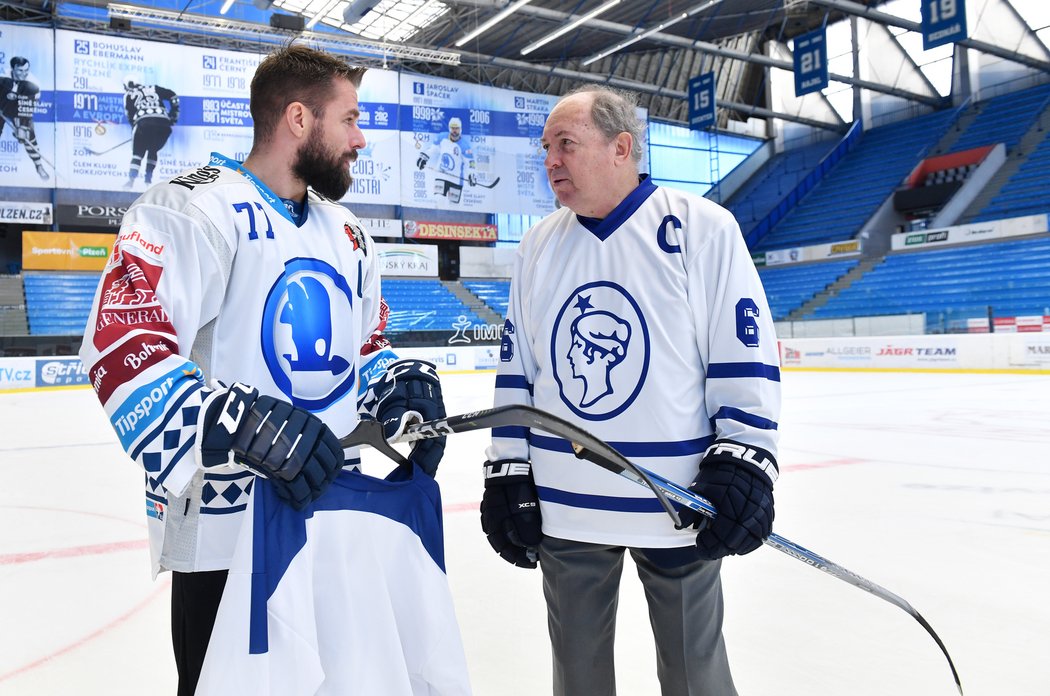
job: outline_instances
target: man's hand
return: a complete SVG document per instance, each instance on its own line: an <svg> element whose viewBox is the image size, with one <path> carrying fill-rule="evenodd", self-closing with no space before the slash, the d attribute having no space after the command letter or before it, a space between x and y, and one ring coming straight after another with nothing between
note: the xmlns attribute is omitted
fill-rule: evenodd
<svg viewBox="0 0 1050 696"><path fill-rule="evenodd" d="M484 467L485 487L480 510L482 527L492 548L505 560L519 567L537 568L538 547L542 540L542 523L538 497L529 462L515 459L493 461L486 461Z"/></svg>
<svg viewBox="0 0 1050 696"><path fill-rule="evenodd" d="M337 476L344 464L344 454L337 437L317 416L285 401L268 396L260 396L257 390L238 383L227 389L217 391L208 397L202 408L204 415L199 431L202 464L206 467L229 463L231 456L233 461L270 480L277 495L298 511L320 496Z"/></svg>
<svg viewBox="0 0 1050 696"><path fill-rule="evenodd" d="M370 384L371 400L366 399L366 407L384 427L384 433L388 440L392 440L404 432L405 428L414 422L440 419L446 416L440 382L434 365L426 361L405 359L391 364L382 375ZM428 438L417 441L408 458L430 475L434 476L444 452L446 437Z"/></svg>
<svg viewBox="0 0 1050 696"><path fill-rule="evenodd" d="M771 533L774 516L773 483L777 474L777 466L774 457L764 450L728 440L719 440L712 445L701 462L699 473L688 489L707 499L714 507L717 513L714 520L692 510L684 509L679 512L683 528L691 526L698 530L696 541L700 557L711 560L734 554L746 554L758 548Z"/></svg>

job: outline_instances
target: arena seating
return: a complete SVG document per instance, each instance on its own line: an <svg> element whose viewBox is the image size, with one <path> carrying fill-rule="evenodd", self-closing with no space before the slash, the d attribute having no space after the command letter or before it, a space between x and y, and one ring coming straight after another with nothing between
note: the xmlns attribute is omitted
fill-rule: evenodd
<svg viewBox="0 0 1050 696"><path fill-rule="evenodd" d="M1002 188L982 210L969 222L977 222L1050 212L1050 137L1045 136L1038 146L1034 149Z"/></svg>
<svg viewBox="0 0 1050 696"><path fill-rule="evenodd" d="M802 265L761 268L759 272L774 321L784 320L793 311L808 301L858 264L858 259L844 259L842 260Z"/></svg>
<svg viewBox="0 0 1050 696"><path fill-rule="evenodd" d="M26 272L23 277L30 335L82 335L87 322L90 309L99 280L99 275L94 273L56 272Z"/></svg>
<svg viewBox="0 0 1050 696"><path fill-rule="evenodd" d="M884 261L803 318L818 319L913 313L926 313L927 330L948 330L952 323L987 316L989 305L996 316L1018 316L1050 313L1050 236L929 251L905 252L888 255Z"/></svg>
<svg viewBox="0 0 1050 696"><path fill-rule="evenodd" d="M733 213L745 235L755 227L807 174L813 170L835 145L836 141L831 139L780 153L771 158L739 189L726 202L726 207Z"/></svg>
<svg viewBox="0 0 1050 696"><path fill-rule="evenodd" d="M937 143L957 114L956 110L945 110L874 128L865 132L859 143L803 200L797 207L754 247L755 251L779 249L849 239L853 238L933 145Z"/></svg>
<svg viewBox="0 0 1050 696"><path fill-rule="evenodd" d="M978 102L973 106L976 116L963 133L951 146L951 152L958 152L980 146L1005 143L1009 154L1032 125L1045 106L1050 98L1050 85L1041 85L1036 87L1012 92Z"/></svg>
<svg viewBox="0 0 1050 696"><path fill-rule="evenodd" d="M485 325L485 322L465 305L438 280L427 279L384 278L382 284L383 294L391 310L386 331L391 334L408 331L452 330L461 322L460 317L465 317L470 326Z"/></svg>
<svg viewBox="0 0 1050 696"><path fill-rule="evenodd" d="M494 279L492 280L461 280L462 285L479 298L492 310L505 318L508 310L510 280L504 280Z"/></svg>

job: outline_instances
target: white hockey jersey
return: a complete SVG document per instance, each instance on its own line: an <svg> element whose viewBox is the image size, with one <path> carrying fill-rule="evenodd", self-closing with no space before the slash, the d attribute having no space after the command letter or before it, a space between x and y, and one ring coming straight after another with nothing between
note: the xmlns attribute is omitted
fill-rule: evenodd
<svg viewBox="0 0 1050 696"><path fill-rule="evenodd" d="M95 389L125 450L145 470L146 502L154 572L227 569L254 475L238 467L200 468L196 452L201 403L210 392L205 380L238 381L316 413L340 437L356 426L360 349L379 323L380 279L374 246L355 216L342 206L310 193L300 223L294 222L280 199L238 163L214 153L209 164L148 189L127 211L97 292L80 353Z"/></svg>
<svg viewBox="0 0 1050 696"><path fill-rule="evenodd" d="M388 481L345 470L320 499L300 513L281 503L266 480L257 483L230 571L196 692L197 696L240 694L268 696L469 696L470 690L467 668L444 568L440 495L435 481L417 470L415 477L404 481L398 468Z"/></svg>
<svg viewBox="0 0 1050 696"><path fill-rule="evenodd" d="M771 316L757 272L733 216L706 198L655 185L646 179L604 220L581 218L565 207L547 217L526 234L517 253L496 381L495 404L527 403L572 421L612 445L629 459L679 484L688 485L696 475L703 452L718 437L760 446L775 455L780 402L778 349ZM569 441L522 428L495 428L488 459L531 458L540 500L544 534L572 540L647 548L667 548L692 545L696 532L676 530L656 499L632 482L573 456Z"/></svg>
<svg viewBox="0 0 1050 696"><path fill-rule="evenodd" d="M426 151L431 160L429 166L433 169L435 179L446 181L459 186L465 185L468 176L473 170L473 156L467 136L461 136L459 140L454 142L446 136L438 142L430 146Z"/></svg>

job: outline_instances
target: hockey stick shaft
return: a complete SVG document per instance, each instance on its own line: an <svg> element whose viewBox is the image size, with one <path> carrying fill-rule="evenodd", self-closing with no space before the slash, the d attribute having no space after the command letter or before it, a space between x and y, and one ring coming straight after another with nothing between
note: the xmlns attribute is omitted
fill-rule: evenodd
<svg viewBox="0 0 1050 696"><path fill-rule="evenodd" d="M128 139L110 147L104 150L97 151L92 149L89 146L84 148L91 154L97 156L106 154L115 150L131 142L133 138L128 138Z"/></svg>
<svg viewBox="0 0 1050 696"><path fill-rule="evenodd" d="M569 422L535 408L526 406L506 406L417 424L408 427L398 441L407 442L450 434L503 426L523 426L547 432L569 440L576 455L653 491L662 501L669 499L713 519L717 513L710 502L682 486L630 462L609 445ZM773 532L764 543L814 568L865 591L905 611L920 624L933 639L947 660L959 694L963 694L960 677L944 643L923 616L901 597L873 582ZM382 426L374 421L366 421L340 442L345 447L374 444L377 433L384 447L390 446L382 436ZM363 429L367 422L373 424Z"/></svg>
<svg viewBox="0 0 1050 696"><path fill-rule="evenodd" d="M0 118L12 129L12 134L18 142L22 143L28 154L31 147L38 157L53 169L57 171L54 164L43 154L38 146L27 139L25 140L18 138L17 133L21 127L17 126L10 118L4 115L0 114Z"/></svg>

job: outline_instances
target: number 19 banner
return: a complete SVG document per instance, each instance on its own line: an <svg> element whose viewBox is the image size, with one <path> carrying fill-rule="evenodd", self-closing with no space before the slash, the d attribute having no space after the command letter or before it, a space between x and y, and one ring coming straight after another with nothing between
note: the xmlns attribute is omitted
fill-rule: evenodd
<svg viewBox="0 0 1050 696"><path fill-rule="evenodd" d="M965 10L965 0L921 0L921 27L923 39L923 49L927 50L942 45L961 41L967 38L967 34Z"/></svg>

